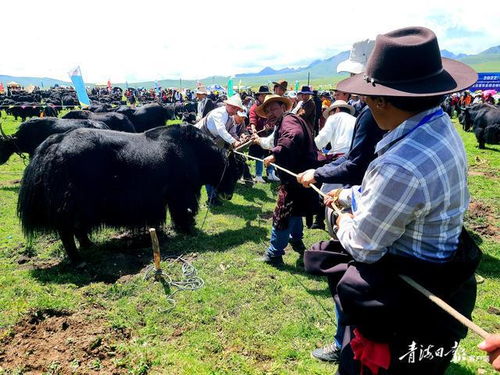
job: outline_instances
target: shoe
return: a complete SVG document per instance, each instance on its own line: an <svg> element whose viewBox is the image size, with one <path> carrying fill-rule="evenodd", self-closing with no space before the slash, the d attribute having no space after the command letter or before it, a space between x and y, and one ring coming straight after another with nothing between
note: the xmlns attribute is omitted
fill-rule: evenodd
<svg viewBox="0 0 500 375"><path fill-rule="evenodd" d="M268 181L277 182L281 181L280 180L276 175L274 171L269 174L268 175L267 177Z"/></svg>
<svg viewBox="0 0 500 375"><path fill-rule="evenodd" d="M262 176L257 176L254 178L254 182L257 183L266 183L266 182L263 178Z"/></svg>
<svg viewBox="0 0 500 375"><path fill-rule="evenodd" d="M298 240L290 239L289 242L293 250L300 254L303 254L306 249L306 247L302 240L303 239Z"/></svg>
<svg viewBox="0 0 500 375"><path fill-rule="evenodd" d="M334 343L331 344L325 347L316 349L311 353L312 357L318 359L322 361L337 363L341 362L340 361L340 357L341 349L337 347Z"/></svg>
<svg viewBox="0 0 500 375"><path fill-rule="evenodd" d="M270 265L278 267L284 265L283 257L281 256L272 257L266 254L264 254L259 260Z"/></svg>
<svg viewBox="0 0 500 375"><path fill-rule="evenodd" d="M309 229L316 229L325 230L325 224L323 223L318 222L314 222L310 227Z"/></svg>

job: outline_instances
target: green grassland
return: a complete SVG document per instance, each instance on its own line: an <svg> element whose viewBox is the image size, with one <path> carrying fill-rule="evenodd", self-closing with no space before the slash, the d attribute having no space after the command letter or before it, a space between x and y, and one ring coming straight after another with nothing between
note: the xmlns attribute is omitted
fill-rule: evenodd
<svg viewBox="0 0 500 375"><path fill-rule="evenodd" d="M46 311L62 311L86 316L89 329L97 323L117 340L101 357L73 358L71 364L73 372L63 370L67 364L47 358L45 374L74 373L173 374L333 374L337 368L333 365L319 362L309 356L313 349L331 342L335 329L333 306L326 280L305 274L296 264L298 255L288 248L285 258L286 267L279 270L258 262L257 258L266 247L269 238L276 185L260 184L252 188L239 185L232 201L208 212L202 202L195 236L181 236L170 230L167 219L166 235L159 237L163 257L182 254L191 260L205 284L200 290L175 293L176 305L172 308L166 297L169 293L168 286L144 279L144 268L152 259L148 238L104 230L93 236L95 245L83 254L89 265L83 269L74 269L67 264L57 237L45 236L28 245L23 236L16 213L17 196L24 163L15 155L0 168L0 341L0 374L23 374L36 353L26 357L26 366L6 367L1 358L16 330L28 316ZM468 152L470 171L469 185L475 209L468 214L466 224L485 253L477 274L485 279L478 287L478 298L473 316L476 323L492 333L500 330L498 310L493 309L500 307L500 248L498 240L500 209L500 146L492 146L485 150L477 150L473 134L459 130ZM459 347L468 357L450 365L447 375L468 375L493 373L476 346L481 340L471 332ZM328 238L324 231L305 230L306 246ZM2 113L1 121L7 133L13 133L19 123ZM164 259L162 264L174 278L179 277L179 266ZM101 345L98 339L92 347Z"/></svg>

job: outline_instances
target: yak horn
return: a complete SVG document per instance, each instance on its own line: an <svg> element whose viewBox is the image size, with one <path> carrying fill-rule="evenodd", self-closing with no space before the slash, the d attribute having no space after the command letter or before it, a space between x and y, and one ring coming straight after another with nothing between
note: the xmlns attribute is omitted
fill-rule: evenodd
<svg viewBox="0 0 500 375"><path fill-rule="evenodd" d="M10 137L6 135L4 131L1 122L0 125L0 133L2 138L7 139Z"/></svg>

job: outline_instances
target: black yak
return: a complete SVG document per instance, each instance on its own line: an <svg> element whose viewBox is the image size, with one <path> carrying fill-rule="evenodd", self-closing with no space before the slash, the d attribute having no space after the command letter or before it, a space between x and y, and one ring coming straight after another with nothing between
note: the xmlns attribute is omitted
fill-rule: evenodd
<svg viewBox="0 0 500 375"><path fill-rule="evenodd" d="M140 107L135 110L132 117L130 118L135 127L137 132L143 132L154 127L163 126L167 120L171 120L175 119L175 111L170 106L166 106L155 103L151 103Z"/></svg>
<svg viewBox="0 0 500 375"><path fill-rule="evenodd" d="M90 129L79 129L63 135L55 135L46 140L38 149L25 171L18 201L18 212L24 233L29 239L40 233L58 233L69 258L74 262L78 257L74 236L83 248L89 244L88 234L105 226L139 230L143 228L160 226L165 222L167 206L176 231L189 233L194 225L194 218L198 211L201 186L207 184L215 185L222 198L231 199L237 179L241 176L244 164L242 159L217 148L214 142L192 125L174 125L167 127L159 127L143 133L128 133Z"/></svg>
<svg viewBox="0 0 500 375"><path fill-rule="evenodd" d="M500 108L487 104L478 104L465 108L463 112L463 125L466 132L471 126L478 142L478 147L481 149L485 148L485 143L494 144L498 144L499 137L500 112Z"/></svg>
<svg viewBox="0 0 500 375"><path fill-rule="evenodd" d="M128 132L136 132L133 124L128 117L123 114L118 113L114 112L97 112L95 113L88 110L74 110L65 114L62 118L65 119L88 119L105 123L109 128L109 129L114 130Z"/></svg>
<svg viewBox="0 0 500 375"><path fill-rule="evenodd" d="M5 163L13 153L28 153L31 157L38 146L52 134L62 133L79 128L87 128L110 129L103 123L91 120L80 120L60 119L51 117L32 119L22 123L13 135L7 136L0 127L1 134L0 143L0 165Z"/></svg>

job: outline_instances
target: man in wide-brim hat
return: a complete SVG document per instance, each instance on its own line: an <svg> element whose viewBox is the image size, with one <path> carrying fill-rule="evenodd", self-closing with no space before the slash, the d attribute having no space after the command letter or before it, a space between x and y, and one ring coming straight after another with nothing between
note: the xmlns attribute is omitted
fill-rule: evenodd
<svg viewBox="0 0 500 375"><path fill-rule="evenodd" d="M366 96L366 101L379 127L389 131L376 147L377 158L370 164L360 186L334 191L325 203L331 206L332 202L352 212L340 215L337 221L339 243L316 247L305 259L307 268L329 276L331 292L340 304L346 329L340 358L339 375L366 373L443 375L460 340L466 335L467 329L403 282L397 275L407 275L434 292L463 314L470 317L475 301L474 271L479 262L480 252L463 227L464 214L469 202L467 183L467 159L461 139L450 120L440 107L444 95L466 89L477 81L477 73L462 62L441 58L436 35L425 27L409 27L378 36L365 72L342 81L338 85L339 90ZM322 254L317 248L330 251Z"/></svg>
<svg viewBox="0 0 500 375"><path fill-rule="evenodd" d="M272 132L272 127L266 129L267 120L264 116L260 116L256 111L259 106L264 102L266 96L271 94L267 85L261 85L256 95L256 100L250 109L249 114L249 118L250 130L252 134L259 134L260 137L267 136ZM249 154L260 159L261 159L269 155L268 151L264 150L257 144L252 144L249 148ZM258 183L264 183L266 182L263 177L263 163L260 161L255 161L256 167L256 175L254 181ZM280 181L275 174L273 166L266 168L267 176L269 181Z"/></svg>
<svg viewBox="0 0 500 375"><path fill-rule="evenodd" d="M238 134L237 133L237 127L234 121L233 116L238 114L238 112L244 112L245 108L239 94L235 94L224 101L225 105L216 108L211 111L197 123L194 125L198 128L206 135L213 140L218 147L222 148L226 147L231 148L237 147L241 142ZM219 205L222 203L218 198L218 194L215 187L210 185L206 185L208 199L208 203L214 205Z"/></svg>
<svg viewBox="0 0 500 375"><path fill-rule="evenodd" d="M273 87L274 94L282 96L285 94L288 88L288 82L285 80L279 80L281 81L273 82L272 82L274 86Z"/></svg>
<svg viewBox="0 0 500 375"><path fill-rule="evenodd" d="M288 98L277 95L268 95L260 106L256 110L258 115L267 118L269 124L275 125L273 134L266 138L254 137L255 142L265 148L270 150L271 155L264 159L265 166L275 163L293 172L301 171L305 167L311 168L316 165L317 154L313 142L313 138L308 126L302 118L289 112L292 104ZM302 241L303 235L303 226L302 217L311 214L317 206L317 197L313 191L300 185L294 177L278 170L278 175L280 182L277 204L273 216L273 223L270 244L263 257L263 261L274 266L279 266L283 264L283 257L286 248L289 242L296 251L303 253L305 247Z"/></svg>
<svg viewBox="0 0 500 375"><path fill-rule="evenodd" d="M302 103L300 108L297 113L301 117L306 121L310 128L313 135L316 127L315 125L316 115L316 106L312 97L314 93L309 86L302 86L301 90L297 93L301 96Z"/></svg>

